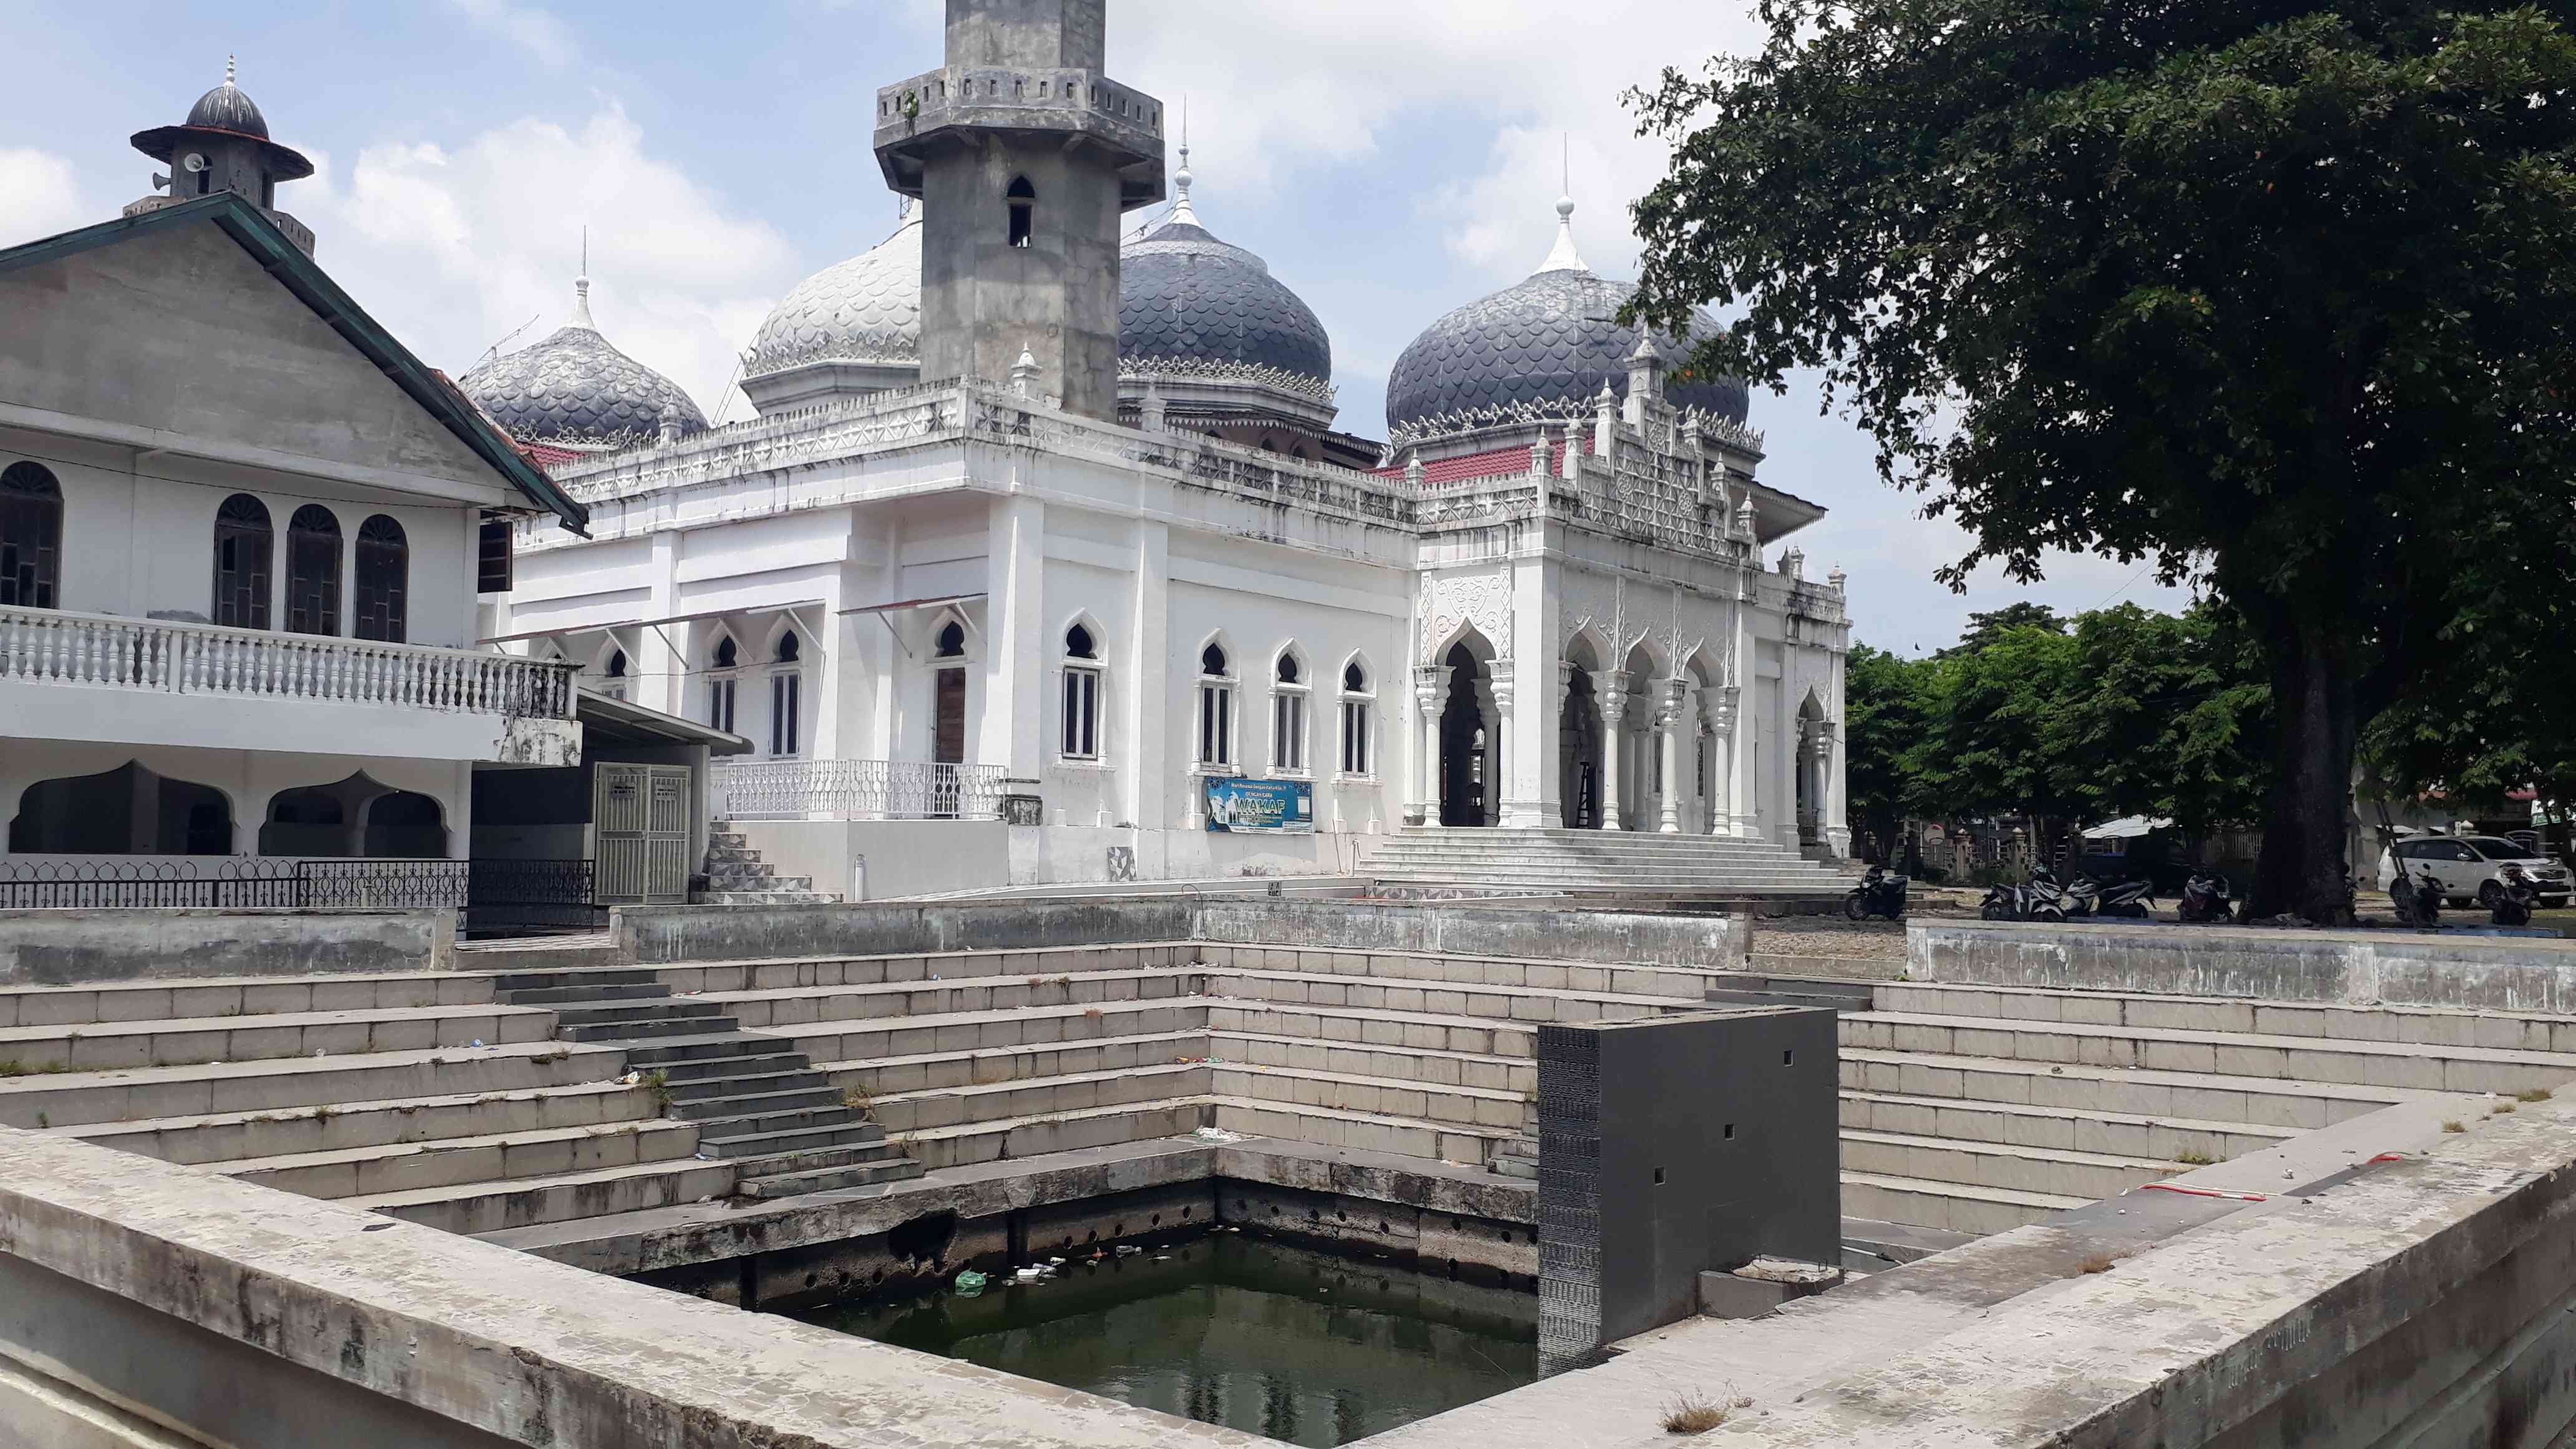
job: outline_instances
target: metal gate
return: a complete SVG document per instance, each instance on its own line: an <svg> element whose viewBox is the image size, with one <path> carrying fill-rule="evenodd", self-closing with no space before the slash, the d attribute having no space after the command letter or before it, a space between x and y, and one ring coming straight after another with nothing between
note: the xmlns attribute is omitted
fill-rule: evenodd
<svg viewBox="0 0 2576 1449"><path fill-rule="evenodd" d="M693 770L685 766L602 763L595 767L594 822L597 834L596 901L601 904L685 904L687 899Z"/></svg>

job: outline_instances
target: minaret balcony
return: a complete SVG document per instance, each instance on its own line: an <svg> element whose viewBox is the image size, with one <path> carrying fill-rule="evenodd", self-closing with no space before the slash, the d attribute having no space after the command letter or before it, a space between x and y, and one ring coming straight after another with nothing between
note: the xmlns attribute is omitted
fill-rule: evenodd
<svg viewBox="0 0 2576 1449"><path fill-rule="evenodd" d="M979 132L1047 133L1099 146L1115 158L1122 184L1121 206L1130 210L1165 200L1163 104L1153 97L1084 69L1020 69L952 65L879 89L875 146L888 185L900 194L921 197L924 160L943 146Z"/></svg>

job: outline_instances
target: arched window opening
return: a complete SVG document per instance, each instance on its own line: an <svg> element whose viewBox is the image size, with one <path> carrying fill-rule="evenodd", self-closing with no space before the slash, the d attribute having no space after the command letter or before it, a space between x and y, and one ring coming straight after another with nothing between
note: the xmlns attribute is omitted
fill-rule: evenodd
<svg viewBox="0 0 2576 1449"><path fill-rule="evenodd" d="M1034 210L1037 192L1025 176L1015 179L1009 186L1006 197L1009 215L1009 245L1017 250L1032 246Z"/></svg>
<svg viewBox="0 0 2576 1449"><path fill-rule="evenodd" d="M963 658L965 651L965 631L960 623L951 620L940 629L935 639L935 657L943 659Z"/></svg>
<svg viewBox="0 0 2576 1449"><path fill-rule="evenodd" d="M58 607L59 563L62 497L56 477L40 464L22 460L0 471L0 606L52 609Z"/></svg>
<svg viewBox="0 0 2576 1449"><path fill-rule="evenodd" d="M781 636L774 651L774 661L783 664L797 663L800 659L801 645L798 634L792 630Z"/></svg>
<svg viewBox="0 0 2576 1449"><path fill-rule="evenodd" d="M1090 630L1079 622L1068 629L1065 639L1067 662L1064 673L1061 726L1061 752L1066 759L1093 760L1099 759L1101 669L1097 663L1097 644Z"/></svg>
<svg viewBox="0 0 2576 1449"><path fill-rule="evenodd" d="M630 663L629 658L625 651L619 649L613 653L608 662L605 672L609 679L623 679L627 677Z"/></svg>
<svg viewBox="0 0 2576 1449"><path fill-rule="evenodd" d="M274 539L269 512L259 500L246 494L234 494L219 507L214 534L213 622L220 626L261 630L270 628L270 587Z"/></svg>
<svg viewBox="0 0 2576 1449"><path fill-rule="evenodd" d="M229 798L211 787L163 777L133 762L100 774L42 781L24 790L8 831L8 851L21 854L156 855L224 856L233 853L233 822Z"/></svg>
<svg viewBox="0 0 2576 1449"><path fill-rule="evenodd" d="M1274 667L1272 762L1273 773L1303 774L1308 769L1307 742L1309 710L1308 692L1303 680L1302 664L1293 650L1283 650Z"/></svg>
<svg viewBox="0 0 2576 1449"><path fill-rule="evenodd" d="M1199 705L1197 763L1202 767L1232 767L1235 758L1233 684L1227 676L1229 661L1223 647L1212 641L1201 651L1202 678L1198 689Z"/></svg>
<svg viewBox="0 0 2576 1449"><path fill-rule="evenodd" d="M1369 697L1366 672L1357 660L1346 665L1342 679L1343 698L1339 709L1340 773L1346 776L1364 777L1371 774L1373 766L1372 701Z"/></svg>
<svg viewBox="0 0 2576 1449"><path fill-rule="evenodd" d="M258 837L260 855L275 857L434 859L446 857L449 841L437 800L419 793L393 790L361 771L339 781L281 791L273 797Z"/></svg>
<svg viewBox="0 0 2576 1449"><path fill-rule="evenodd" d="M398 643L407 641L408 544L406 534L397 520L379 513L362 522L356 545L354 635L359 639Z"/></svg>
<svg viewBox="0 0 2576 1449"><path fill-rule="evenodd" d="M773 670L771 677L770 755L787 759L801 754L802 671L795 667L802 656L799 635L792 629L781 635L773 651Z"/></svg>
<svg viewBox="0 0 2576 1449"><path fill-rule="evenodd" d="M713 728L730 733L735 732L738 679L732 672L739 667L739 649L735 639L728 635L719 639L711 657L711 675L708 685L707 723Z"/></svg>
<svg viewBox="0 0 2576 1449"><path fill-rule="evenodd" d="M335 514L320 505L308 504L298 508L290 520L288 547L290 575L287 598L287 632L335 637L339 632L341 533Z"/></svg>
<svg viewBox="0 0 2576 1449"><path fill-rule="evenodd" d="M605 679L601 693L610 698L622 700L627 698L627 681L630 665L629 656L620 648L613 651L604 668Z"/></svg>

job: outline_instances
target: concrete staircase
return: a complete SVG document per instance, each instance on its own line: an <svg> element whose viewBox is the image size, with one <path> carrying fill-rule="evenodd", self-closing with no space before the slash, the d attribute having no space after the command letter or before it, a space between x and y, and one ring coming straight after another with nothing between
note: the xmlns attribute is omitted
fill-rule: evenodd
<svg viewBox="0 0 2576 1449"><path fill-rule="evenodd" d="M1611 893L1633 897L1680 899L1693 898L1838 896L1849 888L1844 878L1788 847L1763 841L1716 836L1558 829L1526 830L1407 827L1381 846L1365 865L1366 872L1386 884L1423 887L1521 888L1532 892Z"/></svg>
<svg viewBox="0 0 2576 1449"><path fill-rule="evenodd" d="M839 898L816 892L809 876L780 875L730 822L713 822L705 864L707 889L692 894L692 903L737 905L822 903Z"/></svg>
<svg viewBox="0 0 2576 1449"><path fill-rule="evenodd" d="M889 1146L885 1129L842 1098L806 1056L778 1038L748 1032L715 1001L681 998L649 968L594 967L513 972L494 977L495 995L510 1005L541 1006L555 1013L559 1038L590 1044L618 1044L671 1116L696 1125L696 1156L738 1165L740 1196L771 1197L867 1185L918 1176L922 1165Z"/></svg>

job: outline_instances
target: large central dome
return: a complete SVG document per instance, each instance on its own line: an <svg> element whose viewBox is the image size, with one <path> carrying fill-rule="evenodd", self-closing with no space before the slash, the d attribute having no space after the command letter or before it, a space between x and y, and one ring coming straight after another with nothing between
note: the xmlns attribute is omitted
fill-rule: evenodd
<svg viewBox="0 0 2576 1449"><path fill-rule="evenodd" d="M478 366L459 380L459 387L515 440L586 450L620 447L655 438L667 412L681 435L703 431L708 425L700 409L679 386L610 345L591 320L586 275L576 281L576 304L572 321L541 341Z"/></svg>
<svg viewBox="0 0 2576 1449"><path fill-rule="evenodd" d="M873 249L818 272L795 287L768 316L744 358L743 388L763 411L902 386L918 381L921 341L922 212L915 207L892 237Z"/></svg>
<svg viewBox="0 0 2576 1449"><path fill-rule="evenodd" d="M1624 399L1630 358L1638 347L1639 329L1618 324L1616 316L1636 290L1634 284L1598 277L1583 263L1572 242L1572 201L1559 201L1560 232L1556 248L1538 272L1522 282L1443 316L1405 349L1390 375L1386 420L1392 434L1451 416L1463 418L1514 405L1582 407L1596 397L1605 383ZM1748 414L1747 387L1737 379L1685 380L1679 374L1693 349L1681 338L1658 333L1653 344L1665 362L1668 401L1741 424ZM1698 327L1713 331L1717 324L1703 315Z"/></svg>
<svg viewBox="0 0 2576 1449"><path fill-rule="evenodd" d="M1120 371L1132 375L1178 370L1199 375L1275 373L1277 381L1300 380L1319 394L1331 384L1331 345L1320 319L1297 294L1273 277L1262 257L1221 241L1199 223L1189 197L1190 176L1184 152L1183 168L1173 178L1180 195L1167 221L1121 250Z"/></svg>

